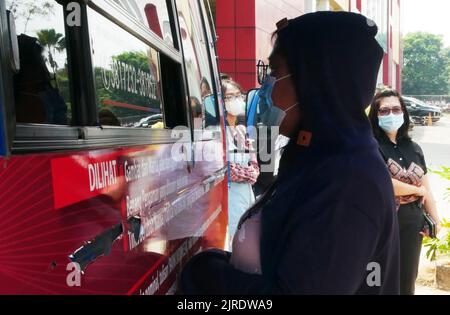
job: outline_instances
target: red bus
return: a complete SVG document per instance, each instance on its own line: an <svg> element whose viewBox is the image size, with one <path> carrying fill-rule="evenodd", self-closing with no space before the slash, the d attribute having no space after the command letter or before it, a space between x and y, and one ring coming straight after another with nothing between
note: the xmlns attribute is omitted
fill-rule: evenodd
<svg viewBox="0 0 450 315"><path fill-rule="evenodd" d="M25 1L7 0L0 3L0 294L176 294L177 276L183 265L193 254L207 247L224 247L227 222L227 189L224 118L215 48L215 37L208 3L198 0L95 0L87 1L41 0Z"/></svg>

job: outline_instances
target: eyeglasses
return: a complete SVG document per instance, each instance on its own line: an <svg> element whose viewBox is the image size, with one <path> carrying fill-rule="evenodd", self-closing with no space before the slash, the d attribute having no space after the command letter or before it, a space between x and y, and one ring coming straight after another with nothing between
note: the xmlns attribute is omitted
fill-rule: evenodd
<svg viewBox="0 0 450 315"><path fill-rule="evenodd" d="M241 93L234 95L229 94L231 95L226 95L224 98L225 101L229 101L230 102L235 100L236 99L244 100L245 99L245 95Z"/></svg>
<svg viewBox="0 0 450 315"><path fill-rule="evenodd" d="M378 112L380 116L387 116L391 114L392 113L395 115L399 115L403 113L403 111L401 107L399 106L395 106L391 108L388 107L384 107L379 109Z"/></svg>
<svg viewBox="0 0 450 315"><path fill-rule="evenodd" d="M271 71L268 64L266 66L262 60L259 60L256 66L257 67L257 71L258 81L261 86L264 82L267 76L268 74L269 76Z"/></svg>

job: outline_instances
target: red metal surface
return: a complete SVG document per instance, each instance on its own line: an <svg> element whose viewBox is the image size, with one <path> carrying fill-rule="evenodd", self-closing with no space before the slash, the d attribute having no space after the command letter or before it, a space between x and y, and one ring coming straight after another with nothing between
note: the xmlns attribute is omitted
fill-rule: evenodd
<svg viewBox="0 0 450 315"><path fill-rule="evenodd" d="M389 86L389 55L385 53L383 59L383 83L385 86Z"/></svg>
<svg viewBox="0 0 450 315"><path fill-rule="evenodd" d="M163 294L173 289L177 273L189 257L201 248L212 246L223 246L227 222L226 177L206 186L204 180L224 166L224 161L198 162L190 174L185 164L168 163L167 168L161 167L162 171L134 180L127 181L125 174L125 162L131 163L145 159L157 161L170 160L171 145L154 145L126 149L104 150L23 156L16 156L9 159L0 158L0 253L0 294L135 294L150 293ZM197 199L173 216L165 215L164 225L148 235L144 235L131 249L126 221L129 216L126 199L175 181L180 184L176 191L156 200L137 213L143 217L155 215L162 205L175 204L175 200L192 198L192 191L200 192ZM67 285L72 269L68 270L69 256L82 245L117 224L121 224L124 228L122 236L114 242L108 255L99 258L87 266L85 273L81 275L81 286ZM117 172L115 180L103 176L101 165L97 174L105 181L93 188L89 165L116 160ZM220 140L214 146L224 148Z"/></svg>
<svg viewBox="0 0 450 315"><path fill-rule="evenodd" d="M217 32L219 36L218 46L220 71L228 74L242 85L244 89L259 87L256 78L255 64L261 59L266 62L272 48L271 36L275 28L275 23L283 18L294 18L305 13L304 1L288 0L216 0L216 7L217 17L216 24ZM392 58L393 52L390 50L385 58L383 68L383 84L388 85L394 82L393 72L389 72L389 67L395 67L396 65ZM388 45L392 48L392 33L390 25L391 21L392 4L387 12L388 18ZM360 12L364 11L362 0L356 0L356 9ZM396 79L396 88L401 90L401 81ZM253 64L254 69L250 70L249 64Z"/></svg>
<svg viewBox="0 0 450 315"><path fill-rule="evenodd" d="M362 6L362 0L357 0L356 2L356 6L359 11L361 12Z"/></svg>
<svg viewBox="0 0 450 315"><path fill-rule="evenodd" d="M216 5L217 17L216 24L217 32L219 37L218 46L220 71L228 74L239 83L246 91L259 86L257 81L256 72L256 64L259 59L265 60L266 62L272 48L271 35L275 29L276 22L285 17L292 18L303 14L305 9L303 1L290 0L263 0L259 1L251 0L217 0Z"/></svg>
<svg viewBox="0 0 450 315"><path fill-rule="evenodd" d="M145 10L147 21L151 30L157 35L161 38L163 39L163 35L162 32L160 25L157 9L155 5L150 3L145 6Z"/></svg>

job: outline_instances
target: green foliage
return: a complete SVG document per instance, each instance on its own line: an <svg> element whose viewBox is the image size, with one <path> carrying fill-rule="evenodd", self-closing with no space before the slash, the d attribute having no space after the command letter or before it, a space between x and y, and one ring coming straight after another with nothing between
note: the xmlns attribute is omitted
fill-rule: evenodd
<svg viewBox="0 0 450 315"><path fill-rule="evenodd" d="M444 232L444 236L437 238L433 239L426 237L423 242L424 245L427 249L426 257L432 261L436 260L438 254L441 255L445 255L450 256L450 221L443 220L441 225ZM440 170L429 170L433 173L436 174L449 181L450 181L450 167L446 167L442 166ZM450 186L447 190L446 199L450 198Z"/></svg>
<svg viewBox="0 0 450 315"><path fill-rule="evenodd" d="M442 227L446 232L444 236L440 238L433 239L426 237L423 242L424 246L427 248L426 257L431 261L435 261L438 254L441 255L450 256L450 222L444 220L442 223Z"/></svg>
<svg viewBox="0 0 450 315"><path fill-rule="evenodd" d="M53 14L55 5L54 1L42 0L38 1L34 0L6 0L6 8L12 12L15 17L19 17L24 19L25 21L23 33L27 33L27 27L30 20L35 16L40 16L44 17L50 14Z"/></svg>
<svg viewBox="0 0 450 315"><path fill-rule="evenodd" d="M419 32L406 35L403 40L404 44L403 86L403 93L413 95L443 95L449 93L450 67L450 54L448 50L444 48L443 40L443 36L426 33Z"/></svg>
<svg viewBox="0 0 450 315"><path fill-rule="evenodd" d="M58 70L58 65L54 57L56 54L56 52L62 52L65 48L65 39L62 33L57 33L54 29L43 29L37 32L37 37L39 42L42 46L46 48L48 57L45 57L46 61L51 65L56 80L56 74Z"/></svg>
<svg viewBox="0 0 450 315"><path fill-rule="evenodd" d="M102 107L103 101L108 100L150 108L159 109L160 107L160 102L156 100L152 100L147 97L142 96L122 90L114 89L107 90L103 83L103 75L110 76L111 74L111 70L107 70L101 67L95 67L94 71L96 86L96 90L100 108ZM151 72L148 57L144 52L132 52L125 52L112 58L114 61L118 61L147 73ZM129 120L135 122L142 118L151 115L151 113L118 107L111 107L110 110L125 123Z"/></svg>
<svg viewBox="0 0 450 315"><path fill-rule="evenodd" d="M431 170L432 173L436 174L449 181L450 181L450 167L446 167L442 166L441 169L442 170ZM444 197L448 200L450 200L450 187L449 187L446 189L447 191Z"/></svg>

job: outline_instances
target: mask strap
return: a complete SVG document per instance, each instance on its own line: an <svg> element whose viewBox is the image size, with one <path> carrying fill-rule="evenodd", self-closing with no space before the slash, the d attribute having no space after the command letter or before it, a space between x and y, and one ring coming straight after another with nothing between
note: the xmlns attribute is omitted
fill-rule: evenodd
<svg viewBox="0 0 450 315"><path fill-rule="evenodd" d="M285 111L286 113L296 106L300 104L299 103L295 103L295 104L291 106L287 109Z"/></svg>
<svg viewBox="0 0 450 315"><path fill-rule="evenodd" d="M275 82L277 82L283 80L292 76L292 74L289 74L287 75L275 80Z"/></svg>

